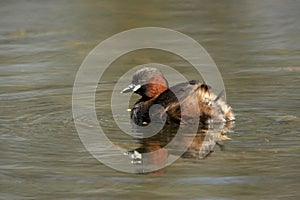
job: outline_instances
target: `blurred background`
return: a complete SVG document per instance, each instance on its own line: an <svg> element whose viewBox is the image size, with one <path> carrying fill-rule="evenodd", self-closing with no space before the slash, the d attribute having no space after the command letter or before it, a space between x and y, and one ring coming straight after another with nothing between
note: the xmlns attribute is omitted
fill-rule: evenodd
<svg viewBox="0 0 300 200"><path fill-rule="evenodd" d="M193 200L208 199L299 199L300 173L299 145L300 123L300 1L289 0L217 1L202 0L174 1L170 0L160 1L111 0L107 1L85 0L22 1L12 0L1 0L0 5L0 183L0 199L189 199ZM146 174L142 175L121 173L103 165L91 156L84 148L78 137L72 117L72 89L76 74L83 60L93 48L108 37L125 30L144 26L164 27L179 31L195 39L205 48L214 60L222 75L226 89L227 99L237 116L236 124L229 136L233 140L224 142L225 150L221 152L219 148L205 160L182 158L159 174ZM174 67L190 79L194 78L195 74L180 58L157 51L150 50L133 53L116 61L100 83L101 87L97 93L97 113L100 123L107 127L108 133L115 141L135 143L123 135L107 115L110 111L109 104L111 91L119 76L131 67L148 62L162 62Z"/></svg>

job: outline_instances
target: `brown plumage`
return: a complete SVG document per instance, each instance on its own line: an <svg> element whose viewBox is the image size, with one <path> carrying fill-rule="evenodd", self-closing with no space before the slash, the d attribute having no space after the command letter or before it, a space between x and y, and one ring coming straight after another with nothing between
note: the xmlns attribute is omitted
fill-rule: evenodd
<svg viewBox="0 0 300 200"><path fill-rule="evenodd" d="M134 123L138 125L146 125L152 122L165 122L168 124L177 124L184 123L182 124L198 123L203 125L216 122L226 122L236 120L230 106L218 96L212 93L207 85L201 81L191 81L184 83L180 83L169 88L167 81L159 70L155 68L144 68L139 70L134 74L132 82L129 86L122 91L124 93L133 91L142 97L136 102L131 110L131 117Z"/></svg>

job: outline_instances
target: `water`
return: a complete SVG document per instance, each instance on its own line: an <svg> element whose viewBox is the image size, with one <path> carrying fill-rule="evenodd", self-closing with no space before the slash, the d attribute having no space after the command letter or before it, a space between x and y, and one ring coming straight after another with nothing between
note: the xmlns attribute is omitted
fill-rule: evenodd
<svg viewBox="0 0 300 200"><path fill-rule="evenodd" d="M225 1L187 1L183 2L163 1L146 2L142 1L67 1L0 1L0 42L1 100L0 121L0 140L1 146L0 185L1 199L191 199L299 199L299 162L300 58L299 1ZM182 158L159 174L131 174L118 172L105 166L92 157L84 148L76 132L72 116L71 105L72 89L76 73L85 56L100 42L114 34L127 29L145 26L156 26L170 28L184 33L192 37L205 47L219 67L226 87L227 97L237 116L236 124L229 136L233 140L223 142L225 146L224 152L216 146L213 153L205 159ZM102 117L109 112L107 98L119 76L132 66L144 62L162 61L173 66L191 79L195 73L184 67L186 63L170 56L150 51L145 55L135 54L118 60L104 78L101 89L97 94L97 114L101 124L108 127L109 134L116 142L133 146L137 144L120 133L110 117ZM123 71L116 66L124 63Z"/></svg>

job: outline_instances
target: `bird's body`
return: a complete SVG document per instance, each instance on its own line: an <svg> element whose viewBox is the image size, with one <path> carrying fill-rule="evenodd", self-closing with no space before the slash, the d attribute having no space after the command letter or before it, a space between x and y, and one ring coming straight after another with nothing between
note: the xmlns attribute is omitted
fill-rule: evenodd
<svg viewBox="0 0 300 200"><path fill-rule="evenodd" d="M180 83L169 88L167 81L159 70L155 68L144 68L139 70L134 74L132 82L129 86L122 91L124 93L132 91L142 96L137 102L136 102L131 110L131 118L134 123L138 125L147 125L151 122L164 122L167 124L179 124L181 123L186 124L198 122L203 125L214 122L225 122L235 120L234 115L230 106L218 96L212 94L208 86L203 81L191 81L183 83Z"/></svg>

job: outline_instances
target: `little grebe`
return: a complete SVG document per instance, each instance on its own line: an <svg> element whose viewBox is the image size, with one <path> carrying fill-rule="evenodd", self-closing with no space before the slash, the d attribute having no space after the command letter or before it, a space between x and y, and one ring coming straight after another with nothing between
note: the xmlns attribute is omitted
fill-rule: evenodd
<svg viewBox="0 0 300 200"><path fill-rule="evenodd" d="M195 80L178 84L169 88L167 81L159 69L153 68L149 68L148 67L136 71L130 85L122 91L122 93L133 92L141 95L141 98L136 102L131 110L131 118L136 125L146 125L153 121L159 121L166 122L166 124L178 124L183 123L187 124L190 123L189 118L195 120L195 115L200 124L205 125L214 122L225 122L234 121L235 118L231 108L227 103L220 98L221 95L217 96L210 91L209 87L204 82ZM194 106L196 106L200 109L197 111ZM182 109L185 109L184 113L182 113Z"/></svg>

